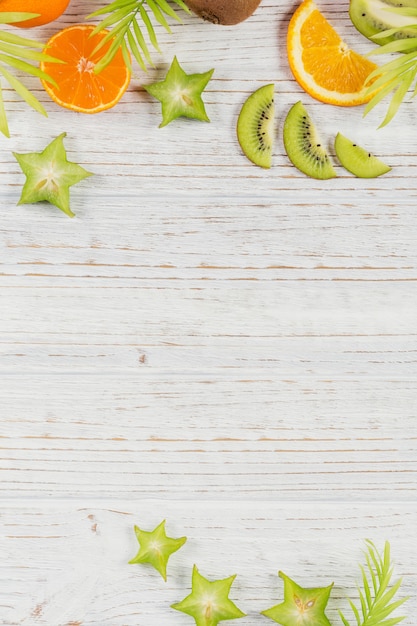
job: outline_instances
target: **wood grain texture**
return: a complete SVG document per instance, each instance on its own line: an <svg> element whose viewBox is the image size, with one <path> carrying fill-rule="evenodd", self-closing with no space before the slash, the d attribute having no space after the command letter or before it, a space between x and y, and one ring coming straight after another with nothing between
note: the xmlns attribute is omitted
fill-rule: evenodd
<svg viewBox="0 0 417 626"><path fill-rule="evenodd" d="M410 98L390 125L378 130L385 108L379 107L363 120L363 111L322 105L305 95L292 78L286 59L285 36L288 20L298 2L264 0L253 16L237 27L216 27L186 15L170 34L157 30L161 48L147 74L136 70L130 88L117 108L95 116L70 113L52 104L35 79L25 80L48 110L47 120L27 108L7 86L2 86L12 137L0 143L0 509L1 513L0 620L1 626L185 626L190 621L167 607L186 592L193 558L213 577L239 572L236 596L248 612L241 625L266 622L257 612L279 601L278 567L311 584L338 580L330 615L337 624L337 604L354 590L362 539L391 540L398 571L411 597L409 615L415 614L417 483L417 251L417 156L415 147L416 105ZM302 176L286 159L282 142L282 123L289 106L301 98L307 106L333 157L332 139L338 131L367 146L394 168L387 176L373 180L357 180L336 163L337 179L319 182ZM68 156L95 174L71 189L73 220L47 204L17 206L24 178L12 153L38 151L64 130ZM162 78L175 53L187 73L216 69L204 95L211 124L181 119L160 130L160 105L143 90L143 84ZM277 136L272 168L266 172L250 164L240 151L235 132L237 115L247 95L270 81L276 85ZM133 547L132 523L155 524L166 517L173 532L192 536L165 587L157 577L125 566ZM345 1L317 3L350 45L364 54L373 47L351 27ZM30 32L44 41L59 28L78 22L103 3L99 0L74 0L58 22Z"/></svg>
<svg viewBox="0 0 417 626"><path fill-rule="evenodd" d="M416 582L414 529L417 521L416 505L392 503L359 504L340 502L335 506L322 502L309 503L259 502L255 503L156 501L107 502L92 507L85 503L39 503L23 508L10 501L8 512L2 515L3 551L8 567L0 566L0 605L8 626L97 626L145 626L149 624L186 626L192 622L190 617L169 608L171 604L180 600L190 592L192 565L196 564L203 575L212 580L237 574L230 596L247 615L236 623L242 626L267 624L268 620L259 613L282 601L282 581L276 576L279 568L304 586L325 586L335 582L327 612L332 624L340 623L338 608L350 615L347 598L357 601L356 583L361 575L357 564L363 562L364 537L371 536L380 549L389 535L395 567L394 580L404 576L402 596L411 595L402 613L412 616L416 610L415 586ZM127 565L128 560L136 554L137 544L133 531L134 524L151 531L165 516L168 535L176 537L187 535L187 544L169 560L167 583L149 566ZM414 622L411 616L402 624L411 626Z"/></svg>

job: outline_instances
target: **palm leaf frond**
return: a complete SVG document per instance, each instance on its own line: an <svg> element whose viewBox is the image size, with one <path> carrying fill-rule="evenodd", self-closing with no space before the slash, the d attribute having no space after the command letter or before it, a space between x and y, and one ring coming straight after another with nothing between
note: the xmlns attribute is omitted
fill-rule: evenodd
<svg viewBox="0 0 417 626"><path fill-rule="evenodd" d="M46 111L40 102L20 80L7 68L12 68L19 72L53 82L47 74L39 69L38 65L40 61L61 62L38 50L44 47L43 43L0 29L0 75L19 96L31 107L46 116ZM0 12L0 24L12 24L37 16L32 13ZM6 137L10 137L6 111L3 99L2 86L0 81L0 130Z"/></svg>
<svg viewBox="0 0 417 626"><path fill-rule="evenodd" d="M351 599L349 601L357 626L394 626L403 620L406 616L389 617L394 611L405 603L408 598L403 598L393 601L400 588L402 582L401 578L391 585L393 570L391 559L389 542L385 542L383 554L379 553L372 541L366 540L367 550L365 554L365 565L360 566L361 574L361 586L358 586L359 602L358 607ZM345 615L340 611L338 611L344 626L352 626Z"/></svg>
<svg viewBox="0 0 417 626"><path fill-rule="evenodd" d="M391 7L389 10L395 13L416 17L416 24L406 26L408 30L416 31L416 35L404 37L401 27L388 29L373 36L375 42L388 36L394 39L378 47L369 53L373 55L400 53L400 57L388 62L377 68L368 78L368 94L373 94L364 111L364 116L387 96L392 93L388 109L380 127L384 126L390 122L397 113L406 96L417 76L417 8ZM413 96L417 93L417 85L416 83Z"/></svg>
<svg viewBox="0 0 417 626"><path fill-rule="evenodd" d="M160 52L154 24L158 24L170 34L171 30L169 20L181 21L179 14L167 0L115 0L109 4L90 14L88 18L104 17L94 30L93 34L108 30L108 36L102 40L96 50L100 48L112 38L112 44L95 68L97 73L103 70L112 60L120 48L126 60L130 66L129 52L144 71L147 64L152 65L151 57L144 33L155 50ZM183 0L170 0L176 7L188 13L190 12Z"/></svg>
<svg viewBox="0 0 417 626"><path fill-rule="evenodd" d="M19 22L34 18L39 17L39 14L35 13L23 12L10 12L0 11L0 24L10 24Z"/></svg>

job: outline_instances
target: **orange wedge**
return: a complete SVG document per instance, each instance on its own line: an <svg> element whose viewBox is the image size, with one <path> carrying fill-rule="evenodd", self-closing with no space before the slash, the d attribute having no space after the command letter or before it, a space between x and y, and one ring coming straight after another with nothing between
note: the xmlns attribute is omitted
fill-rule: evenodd
<svg viewBox="0 0 417 626"><path fill-rule="evenodd" d="M350 49L318 9L313 0L304 0L296 10L289 23L287 39L287 49L289 64L296 80L305 91L319 101L342 106L354 106L368 102L373 95L367 92L368 87L365 83L370 73L376 69L377 65Z"/></svg>
<svg viewBox="0 0 417 626"><path fill-rule="evenodd" d="M55 82L55 84L42 80L43 86L51 98L58 104L71 110L86 113L97 113L113 107L122 97L130 83L131 73L124 60L120 49L110 63L98 75L94 71L95 65L102 59L111 45L112 39L103 45L99 50L95 51L96 47L106 35L106 30L92 36L94 25L74 25L59 31L48 41L45 47L45 52L64 63L56 63L42 62L41 67Z"/></svg>

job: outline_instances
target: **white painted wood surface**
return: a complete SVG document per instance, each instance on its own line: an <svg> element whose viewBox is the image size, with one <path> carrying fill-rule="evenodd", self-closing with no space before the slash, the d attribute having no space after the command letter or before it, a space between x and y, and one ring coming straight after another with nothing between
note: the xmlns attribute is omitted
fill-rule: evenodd
<svg viewBox="0 0 417 626"><path fill-rule="evenodd" d="M188 16L169 35L158 29L162 55L154 55L156 66L147 75L137 72L125 97L115 109L96 116L76 115L54 106L34 81L27 81L48 109L48 120L29 110L13 93L4 89L12 138L1 139L0 394L1 531L0 536L0 625L9 626L188 626L192 619L168 607L188 593L192 563L208 577L221 578L237 572L233 598L247 614L240 626L269 623L259 612L280 601L282 589L276 574L280 568L306 586L336 582L328 613L333 625L340 623L337 612L355 592L364 539L391 540L397 575L404 577L404 594L410 595L404 625L413 626L416 612L417 356L416 308L417 158L415 144L416 104L409 101L390 126L377 131L383 109L362 120L362 109L342 109L319 104L303 94L290 75L285 56L285 28L297 2L265 0L250 20L234 28L215 27ZM337 167L337 180L317 182L300 175L285 158L281 136L283 115L301 97L329 145L338 129L365 144L394 167L389 175L372 181L358 180ZM49 205L16 206L24 179L11 153L40 150L63 130L69 157L96 174L72 189L73 221ZM175 54L187 72L216 68L205 95L210 124L181 120L159 130L160 108L140 86L162 76ZM238 111L247 95L267 81L277 84L277 146L270 172L251 166L240 152L234 131ZM167 584L149 569L126 565L136 548L132 524L151 528L165 518L172 536L187 535L190 541L173 559ZM348 42L361 52L372 48L350 25L345 2L317 2ZM79 22L102 2L74 0L61 20L30 33L46 40L57 28Z"/></svg>

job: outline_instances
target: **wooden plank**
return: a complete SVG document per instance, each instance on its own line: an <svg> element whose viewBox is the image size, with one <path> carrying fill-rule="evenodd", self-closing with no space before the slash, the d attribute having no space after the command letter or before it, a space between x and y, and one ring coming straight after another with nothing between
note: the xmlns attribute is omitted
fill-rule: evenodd
<svg viewBox="0 0 417 626"><path fill-rule="evenodd" d="M230 596L247 615L238 622L243 625L267 623L260 612L282 601L282 581L276 576L279 568L304 586L323 586L335 582L327 612L331 623L339 623L338 608L348 611L347 597L357 600L356 582L361 577L357 564L363 562L364 538L371 538L380 549L389 537L395 566L393 581L403 575L403 596L411 595L401 614L410 616L402 623L411 626L417 606L414 591L417 582L415 566L416 550L414 538L417 519L417 505L402 503L300 502L223 502L140 500L133 502L102 502L97 506L81 502L11 501L1 515L3 560L0 569L0 605L3 616L2 624L9 626L45 625L64 626L99 624L103 626L143 626L150 624L186 626L192 622L190 617L170 609L170 605L189 594L191 570L194 563L209 580L238 574ZM188 536L188 542L170 559L166 584L151 567L127 565L127 561L136 554L137 544L133 531L134 523L150 531L163 519L167 519L166 530L170 536Z"/></svg>
<svg viewBox="0 0 417 626"><path fill-rule="evenodd" d="M338 623L337 607L347 608L347 596L355 596L364 539L391 540L398 577L403 575L409 626L416 611L416 496L417 448L416 401L417 160L415 147L416 105L410 98L390 125L378 131L383 106L364 119L362 108L329 107L307 97L293 79L286 60L286 29L296 2L265 0L251 19L234 28L216 27L188 15L168 33L158 28L162 54L154 53L155 67L145 74L135 69L132 84L117 108L96 116L77 115L53 105L36 78L25 80L48 110L47 120L30 110L6 85L2 86L12 137L0 145L1 202L0 255L0 626L186 626L192 619L168 608L188 593L192 563L197 562L205 576L218 578L237 573L233 599L248 613L240 625L267 623L259 611L279 602L283 590L276 571L282 569L305 585L336 583L328 613L332 623ZM338 130L364 144L394 168L387 176L373 180L357 180L336 163L338 178L324 182L307 178L293 168L285 154L282 139L283 118L291 105L302 98L334 158L333 139ZM38 151L64 130L68 156L95 174L71 190L74 220L45 204L17 206L24 178L12 153ZM160 130L160 105L145 92L143 85L162 78L175 53L188 73L216 69L204 95L211 124L181 120ZM276 85L276 143L271 170L264 171L247 162L239 147L235 130L239 109L250 92L271 81ZM133 523L151 528L166 517L171 535L188 535L189 541L175 559L166 585L152 570L126 565L136 548ZM364 54L374 47L353 29L348 16L348 1L317 3L350 45ZM73 0L61 20L30 33L44 40L61 27L75 23L103 5L102 0Z"/></svg>
<svg viewBox="0 0 417 626"><path fill-rule="evenodd" d="M155 374L103 373L82 372L15 375L5 376L2 434L3 479L0 487L3 495L105 496L122 497L149 495L192 497L196 494L212 497L283 498L289 500L304 498L346 498L406 501L416 496L416 468L415 381L364 376L328 380L310 376L282 379L272 370L246 368L237 374L219 369L197 375L183 370L175 374L158 369Z"/></svg>

